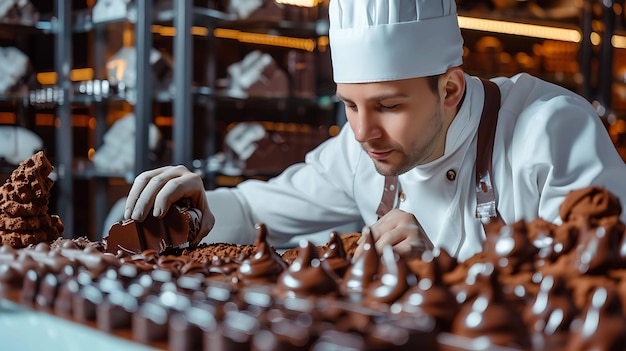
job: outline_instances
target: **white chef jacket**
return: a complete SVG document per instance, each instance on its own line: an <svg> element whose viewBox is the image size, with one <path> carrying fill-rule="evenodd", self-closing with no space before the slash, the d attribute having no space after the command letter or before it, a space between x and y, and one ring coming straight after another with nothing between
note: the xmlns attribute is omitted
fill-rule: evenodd
<svg viewBox="0 0 626 351"><path fill-rule="evenodd" d="M501 103L494 143L493 168L497 208L504 221L509 224L522 220L531 221L538 217L560 225L558 210L568 192L594 184L605 186L623 202L626 198L626 167L610 139L606 129L592 107L586 100L566 89L526 74L519 74L511 78L494 78L501 91ZM305 162L291 166L280 175L268 181L248 180L233 188L223 188L206 192L210 207L216 218L215 228L204 240L210 242L253 243L256 235L253 224L265 222L269 231L268 241L276 247L295 247L303 237L320 245L328 241L330 230L344 224L373 224L377 219L376 211L382 197L384 177L377 173L372 161L354 138L351 128L346 124L337 136L329 139L307 155ZM482 250L485 233L480 221L475 216L476 207L475 178L477 131L484 103L484 90L479 78L466 75L466 96L458 113L448 129L444 156L427 164L418 166L398 177L405 201L397 201L396 207L415 215L434 245L463 260ZM456 179L450 181L446 175L450 169L457 173ZM622 212L622 220L626 222L626 214Z"/></svg>

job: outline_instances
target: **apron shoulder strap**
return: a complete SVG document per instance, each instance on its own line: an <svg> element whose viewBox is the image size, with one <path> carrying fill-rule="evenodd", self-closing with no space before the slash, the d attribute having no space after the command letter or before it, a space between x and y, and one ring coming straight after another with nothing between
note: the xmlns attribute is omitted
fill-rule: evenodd
<svg viewBox="0 0 626 351"><path fill-rule="evenodd" d="M497 209L493 178L492 161L494 141L496 130L498 117L501 101L501 97L499 87L494 83L489 80L481 78L485 93L484 105L478 129L477 138L476 171L476 198L477 202L476 213L476 217L481 219L484 224L490 220L504 223Z"/></svg>
<svg viewBox="0 0 626 351"><path fill-rule="evenodd" d="M394 208L395 201L396 197L396 193L399 191L398 186L398 176L385 176L385 181L384 185L383 194L376 213L379 219Z"/></svg>
<svg viewBox="0 0 626 351"><path fill-rule="evenodd" d="M480 78L482 82L485 92L485 99L478 131L476 166L476 189L477 201L476 216L485 222L489 219L503 223L496 206L494 186L493 182L492 159L494 140L500 106L500 91L498 85L488 80ZM398 189L398 176L385 176L384 188L381 200L378 208L376 212L379 218L394 208L396 196Z"/></svg>

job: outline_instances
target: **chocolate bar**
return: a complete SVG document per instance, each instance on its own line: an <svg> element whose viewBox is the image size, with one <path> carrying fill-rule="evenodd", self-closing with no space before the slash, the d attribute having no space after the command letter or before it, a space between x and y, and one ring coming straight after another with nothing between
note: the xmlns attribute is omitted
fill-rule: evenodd
<svg viewBox="0 0 626 351"><path fill-rule="evenodd" d="M107 243L107 252L116 254L120 251L125 254L132 255L137 254L145 250L153 250L158 253L162 253L168 250L182 247L191 242L193 243L198 234L200 226L200 210L178 204L173 204L165 216L161 219L151 216L140 222L130 219L116 223L110 228L109 233L105 240Z"/></svg>

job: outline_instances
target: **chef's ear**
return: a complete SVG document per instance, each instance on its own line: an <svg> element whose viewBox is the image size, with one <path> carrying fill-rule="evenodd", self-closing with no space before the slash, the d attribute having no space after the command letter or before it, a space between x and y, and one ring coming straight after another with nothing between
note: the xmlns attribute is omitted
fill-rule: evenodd
<svg viewBox="0 0 626 351"><path fill-rule="evenodd" d="M443 74L440 80L440 96L442 96L444 100L444 106L455 110L462 100L465 92L465 76L463 70L459 67L452 67Z"/></svg>

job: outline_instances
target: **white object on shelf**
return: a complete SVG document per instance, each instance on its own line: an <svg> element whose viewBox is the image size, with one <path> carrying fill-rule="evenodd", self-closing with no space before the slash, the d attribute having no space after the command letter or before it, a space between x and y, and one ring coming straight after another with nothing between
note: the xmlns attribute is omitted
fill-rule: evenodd
<svg viewBox="0 0 626 351"><path fill-rule="evenodd" d="M263 0L231 0L228 7L228 12L235 14L238 18L243 19L247 18L258 9L263 5Z"/></svg>
<svg viewBox="0 0 626 351"><path fill-rule="evenodd" d="M7 94L11 88L14 87L27 72L30 64L29 59L22 51L14 47L0 47L0 94Z"/></svg>
<svg viewBox="0 0 626 351"><path fill-rule="evenodd" d="M26 0L0 0L0 22L17 23L24 25L34 25L39 20L40 14L30 1Z"/></svg>
<svg viewBox="0 0 626 351"><path fill-rule="evenodd" d="M129 6L130 0L99 0L93 8L92 13L92 21L95 23L100 23L122 19L132 17L127 14L129 10Z"/></svg>
<svg viewBox="0 0 626 351"><path fill-rule="evenodd" d="M96 151L92 157L92 161L96 169L119 174L125 173L133 170L135 159L135 115L130 113L115 122L105 134L103 138L104 142ZM155 125L151 123L149 129L149 145L150 150L154 150L158 144L161 138L161 134L159 130Z"/></svg>
<svg viewBox="0 0 626 351"><path fill-rule="evenodd" d="M12 164L16 165L29 158L38 151L43 149L43 141L39 136L30 130L19 126L0 126L0 148L0 157Z"/></svg>
<svg viewBox="0 0 626 351"><path fill-rule="evenodd" d="M233 95L242 97L263 95L266 96L286 96L288 93L288 80L285 72L280 69L270 54L255 50L246 55L241 61L231 64L227 69L229 77L229 93Z"/></svg>
<svg viewBox="0 0 626 351"><path fill-rule="evenodd" d="M248 122L243 122L237 124L233 129L229 131L225 138L225 143L229 148L230 150L234 151L239 159L244 160L248 159L256 150L259 146L255 143L262 139L266 134L266 130L260 123Z"/></svg>
<svg viewBox="0 0 626 351"><path fill-rule="evenodd" d="M135 104L135 97L131 98L132 94L136 89L137 83L137 74L136 47L122 47L116 54L107 61L106 66L108 80L111 86L117 86L119 90L122 86L126 92L126 97L129 103ZM171 57L153 48L151 48L149 60L151 67L151 73L152 85L157 93L159 89L165 89L170 87L172 81L173 67L173 61Z"/></svg>

